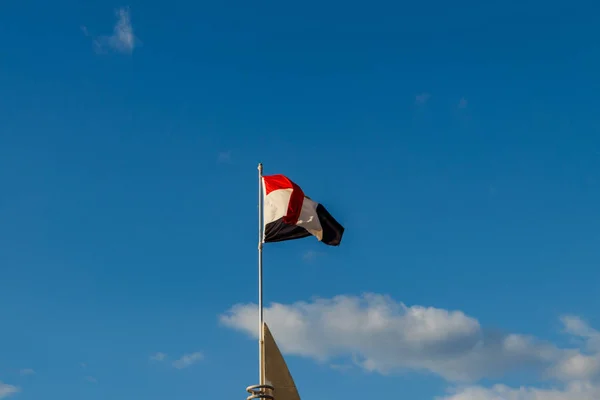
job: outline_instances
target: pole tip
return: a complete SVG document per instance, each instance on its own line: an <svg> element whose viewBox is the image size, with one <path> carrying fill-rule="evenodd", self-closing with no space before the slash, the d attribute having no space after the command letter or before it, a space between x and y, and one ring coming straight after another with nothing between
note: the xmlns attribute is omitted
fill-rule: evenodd
<svg viewBox="0 0 600 400"><path fill-rule="evenodd" d="M262 163L259 163L258 166L258 170L261 171L262 171L263 166Z"/></svg>

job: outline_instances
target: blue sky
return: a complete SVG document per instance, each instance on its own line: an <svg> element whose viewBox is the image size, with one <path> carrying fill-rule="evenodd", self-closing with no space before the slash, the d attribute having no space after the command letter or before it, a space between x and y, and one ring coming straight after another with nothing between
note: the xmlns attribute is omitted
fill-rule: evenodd
<svg viewBox="0 0 600 400"><path fill-rule="evenodd" d="M600 153L598 7L591 2L395 2L209 3L135 1L127 3L24 0L0 5L0 399L194 399L205 395L245 399L244 387L257 383L257 348L253 337L256 294L256 164L261 160L267 173L285 173L347 227L342 246L332 249L311 238L265 246L265 314L305 400L330 400L369 396L421 400L588 400L600 398L600 271Z"/></svg>

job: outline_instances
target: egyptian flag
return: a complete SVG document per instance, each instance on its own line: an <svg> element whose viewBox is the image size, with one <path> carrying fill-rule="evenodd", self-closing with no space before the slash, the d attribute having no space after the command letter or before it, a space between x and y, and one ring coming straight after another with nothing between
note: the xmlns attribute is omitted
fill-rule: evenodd
<svg viewBox="0 0 600 400"><path fill-rule="evenodd" d="M264 223L264 242L276 242L303 238L312 235L325 244L335 246L340 245L344 229L329 213L323 205L312 200L304 194L301 188L285 176L281 175L262 176L263 181L264 205L263 213Z"/></svg>

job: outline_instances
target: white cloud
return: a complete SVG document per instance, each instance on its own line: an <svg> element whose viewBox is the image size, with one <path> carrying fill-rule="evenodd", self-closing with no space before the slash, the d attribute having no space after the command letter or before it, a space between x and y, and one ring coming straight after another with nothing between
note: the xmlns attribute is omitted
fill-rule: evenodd
<svg viewBox="0 0 600 400"><path fill-rule="evenodd" d="M592 328L584 321L580 318L576 316L564 316L560 318L565 328L565 332L572 335L585 339L587 342L587 348L592 351L600 352L600 332Z"/></svg>
<svg viewBox="0 0 600 400"><path fill-rule="evenodd" d="M98 50L101 50L105 48L109 48L116 51L124 53L131 53L136 46L137 40L134 34L130 16L129 8L121 8L116 11L117 21L113 29L112 35L108 36L102 36L96 39L95 43ZM84 34L89 34L86 27Z"/></svg>
<svg viewBox="0 0 600 400"><path fill-rule="evenodd" d="M1 381L0 382L0 399L3 399L8 397L12 395L13 394L17 393L21 390L17 387L12 385L6 384Z"/></svg>
<svg viewBox="0 0 600 400"><path fill-rule="evenodd" d="M85 379L87 382L96 384L98 382L96 378L92 376L86 376Z"/></svg>
<svg viewBox="0 0 600 400"><path fill-rule="evenodd" d="M475 386L453 389L449 395L436 398L439 400L596 400L600 399L600 387L584 382L574 382L561 389L556 388L550 389L544 389L528 387L512 388L502 385L495 385L490 388L486 388L479 386Z"/></svg>
<svg viewBox="0 0 600 400"><path fill-rule="evenodd" d="M398 372L407 369L433 372L451 381L472 382L485 377L494 378L510 371L522 372L526 370L567 382L574 379L583 380L593 379L599 372L596 356L583 354L581 349L561 349L553 344L522 334L493 332L483 329L478 321L462 312L422 306L407 306L383 295L367 294L361 296L339 296L329 299L316 299L311 302L299 302L288 305L275 303L265 309L265 317L283 353L309 357L321 362L338 360L342 358L355 357L357 364L366 370L382 373ZM257 308L255 304L234 305L220 320L225 325L245 332L256 337L256 320ZM597 332L589 328L576 331L587 338L594 338Z"/></svg>
<svg viewBox="0 0 600 400"><path fill-rule="evenodd" d="M584 340L583 349L562 350L552 366L548 370L549 376L563 382L563 387L542 388L530 387L511 388L504 385L495 385L490 388L475 386L460 387L452 389L449 395L437 399L442 400L596 400L600 399L600 350L598 343L600 332L592 328L580 318L575 316L565 316L561 318L566 333ZM587 351L586 355L582 351Z"/></svg>
<svg viewBox="0 0 600 400"><path fill-rule="evenodd" d="M428 93L425 92L417 95L416 94L415 100L416 104L424 104L430 99L431 95Z"/></svg>
<svg viewBox="0 0 600 400"><path fill-rule="evenodd" d="M462 97L459 102L458 107L461 108L466 108L468 105L468 101L463 97Z"/></svg>
<svg viewBox="0 0 600 400"><path fill-rule="evenodd" d="M20 375L24 376L27 375L31 375L35 374L35 371L32 369L30 368L20 369Z"/></svg>
<svg viewBox="0 0 600 400"><path fill-rule="evenodd" d="M186 368L196 363L202 359L203 359L203 354L199 352L193 352L195 353L185 354L179 359L173 362L173 366L178 369L181 369Z"/></svg>
<svg viewBox="0 0 600 400"><path fill-rule="evenodd" d="M557 378L565 381L585 379L591 379L600 375L600 354L590 355L586 355L582 354L577 351L573 351L572 354L568 355L560 360L551 370L551 374Z"/></svg>
<svg viewBox="0 0 600 400"><path fill-rule="evenodd" d="M167 356L166 354L161 352L158 352L150 356L150 360L157 361L163 361L165 360Z"/></svg>

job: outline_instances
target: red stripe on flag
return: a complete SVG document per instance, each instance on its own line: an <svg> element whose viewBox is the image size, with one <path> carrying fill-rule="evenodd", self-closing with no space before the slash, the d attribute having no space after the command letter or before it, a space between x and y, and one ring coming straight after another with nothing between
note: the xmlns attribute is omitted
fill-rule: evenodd
<svg viewBox="0 0 600 400"><path fill-rule="evenodd" d="M292 189L292 191L288 205L287 213L283 218L283 220L286 224L295 225L298 221L301 211L305 195L304 194L300 187L288 178L281 174L277 175L263 176L265 188L265 194L267 195L273 191L281 189Z"/></svg>
<svg viewBox="0 0 600 400"><path fill-rule="evenodd" d="M283 175L272 175L268 176L263 176L264 183L265 187L265 194L267 195L275 190L284 189L293 189L293 182L289 179Z"/></svg>

